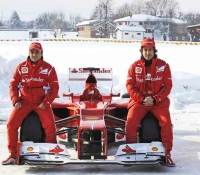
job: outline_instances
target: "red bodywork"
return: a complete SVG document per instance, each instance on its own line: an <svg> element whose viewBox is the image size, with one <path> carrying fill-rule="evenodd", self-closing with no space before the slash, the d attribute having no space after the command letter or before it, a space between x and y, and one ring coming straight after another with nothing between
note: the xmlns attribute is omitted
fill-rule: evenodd
<svg viewBox="0 0 200 175"><path fill-rule="evenodd" d="M115 117L114 114L116 108L127 108L128 100L121 103L112 103L112 97L119 97L121 94L116 94L110 93L109 95L101 94L96 86L97 81L94 75L91 72L85 80L85 87L82 93L78 94L68 93L63 94L64 97L70 97L70 101L65 101L62 99L57 99L53 102L52 107L55 115L57 130L57 135L61 138L67 138L65 136L66 132L69 137L71 133L75 133L73 137L76 137L75 141L77 152L78 159L91 159L92 157L100 159L106 159L108 154L108 143L109 141L108 136L110 132L114 133L114 140L122 140L124 137L125 120L122 119L125 115L120 118ZM67 114L63 117L56 115L56 109L58 109L57 111L65 109Z"/></svg>

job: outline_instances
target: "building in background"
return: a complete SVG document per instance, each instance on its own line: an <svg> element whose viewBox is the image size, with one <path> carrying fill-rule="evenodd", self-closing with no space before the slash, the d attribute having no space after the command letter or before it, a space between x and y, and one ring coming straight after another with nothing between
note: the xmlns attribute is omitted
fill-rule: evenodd
<svg viewBox="0 0 200 175"><path fill-rule="evenodd" d="M136 40L143 40L144 38L144 34L146 30L142 27L138 27L122 26L118 26L116 29L116 38L120 40L131 40L129 39Z"/></svg>
<svg viewBox="0 0 200 175"><path fill-rule="evenodd" d="M143 27L145 30L144 34L144 38L152 38L156 40L160 40L164 41L168 40L175 41L185 41L187 37L187 30L186 32L185 27L186 23L183 21L178 19L172 18L163 18L149 15L143 14L134 14L136 15L131 15L126 17L114 20L114 21L116 24L116 28L124 26L129 27ZM130 36L129 39L135 39Z"/></svg>
<svg viewBox="0 0 200 175"><path fill-rule="evenodd" d="M195 25L187 26L186 28L188 31L188 35L189 41L198 42L200 42L200 24Z"/></svg>
<svg viewBox="0 0 200 175"><path fill-rule="evenodd" d="M159 41L188 41L188 32L186 28L187 24L183 21L179 19L171 18L163 18L150 15L142 14L134 14L136 15L131 15L126 17L114 20L115 28L115 38L121 40L139 40L145 38L152 38ZM94 30L93 25L95 24L96 20L87 20L89 21L84 21L76 25L77 27L78 37L89 38L104 38L104 31L100 30Z"/></svg>
<svg viewBox="0 0 200 175"><path fill-rule="evenodd" d="M96 22L96 20L87 20L89 21L84 21L75 25L77 26L78 37L89 38L101 38L103 34L104 33L100 33L97 31L92 29L92 23Z"/></svg>

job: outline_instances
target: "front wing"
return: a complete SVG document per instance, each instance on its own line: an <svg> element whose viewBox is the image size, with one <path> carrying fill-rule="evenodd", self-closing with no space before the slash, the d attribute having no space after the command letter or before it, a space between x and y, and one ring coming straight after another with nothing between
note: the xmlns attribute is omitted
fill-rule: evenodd
<svg viewBox="0 0 200 175"><path fill-rule="evenodd" d="M115 155L112 159L105 159L107 160L99 159L86 159L81 160L77 159L72 159L65 145L60 144L40 143L27 142L23 142L20 149L19 164L40 165L54 165L77 164L118 164L126 166L137 165L146 165L165 164L165 159L164 148L161 142L143 143L128 144L124 144L120 145Z"/></svg>

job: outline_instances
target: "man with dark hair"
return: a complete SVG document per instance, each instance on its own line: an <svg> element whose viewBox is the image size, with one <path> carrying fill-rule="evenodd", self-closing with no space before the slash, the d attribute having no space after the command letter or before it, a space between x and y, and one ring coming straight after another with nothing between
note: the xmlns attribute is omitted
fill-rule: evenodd
<svg viewBox="0 0 200 175"><path fill-rule="evenodd" d="M18 133L18 129L21 125L26 116L32 111L35 111L38 115L41 121L43 127L45 131L46 139L45 141L48 143L56 143L56 135L54 118L53 113L51 108L51 104L58 94L59 87L57 75L55 69L48 63L43 60L43 50L42 45L38 42L33 42L29 47L29 55L26 61L23 62L18 65L13 75L13 77L10 83L9 90L11 100L14 107L7 124L8 148L10 155L6 160L2 161L2 165L14 164L17 158L17 149Z"/></svg>
<svg viewBox="0 0 200 175"><path fill-rule="evenodd" d="M169 109L170 102L167 96L170 94L172 86L172 80L170 68L168 64L164 61L158 58L157 59L155 44L154 39L147 38L142 41L140 52L141 52L141 59L140 59L132 64L129 69L126 84L127 90L130 97L128 108L129 109L127 118L126 135L126 143L137 143L137 131L140 123L143 118L147 112L151 112L158 120L161 127L161 134L163 146L165 147L166 157L166 164L169 166L175 166L175 163L172 161L170 152L171 152L173 144L173 137L172 126Z"/></svg>

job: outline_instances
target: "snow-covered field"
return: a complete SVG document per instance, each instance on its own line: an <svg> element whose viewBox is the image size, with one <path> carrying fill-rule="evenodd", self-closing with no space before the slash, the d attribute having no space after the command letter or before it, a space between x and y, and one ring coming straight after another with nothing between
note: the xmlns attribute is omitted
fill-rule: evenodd
<svg viewBox="0 0 200 175"><path fill-rule="evenodd" d="M34 39L34 38L30 38L29 34L29 30L19 31L14 31L0 30L0 40L23 40ZM39 30L38 33L38 38L35 38L36 39L52 39L56 38L54 36L55 31L45 31ZM77 38L77 32L62 32L64 33L60 33L60 38Z"/></svg>
<svg viewBox="0 0 200 175"><path fill-rule="evenodd" d="M170 95L171 105L170 110L174 128L174 149L172 154L174 160L177 164L177 168L170 168L158 166L149 167L149 166L142 167L120 168L116 165L116 170L109 166L85 166L80 165L76 166L59 167L56 172L53 168L41 167L30 167L26 166L20 169L16 166L12 166L14 171L23 174L63 174L68 172L68 174L81 174L83 169L84 174L125 174L129 173L140 174L154 174L199 174L198 167L200 160L200 82L199 59L199 46L191 45L157 44L158 53L158 57L167 61L171 67L173 78L173 88ZM127 71L129 67L135 60L139 59L140 55L139 51L140 43L123 43L95 42L63 42L53 41L55 42L42 41L44 52L44 59L55 66L59 78L60 88L59 93L62 97L62 93L67 91L67 87L68 67L112 67L114 78L114 92L119 92L122 94L126 92L125 85ZM25 60L28 54L28 48L31 41L15 41L11 42L1 41L0 46L0 120L5 121L7 120L11 111L12 107L9 97L8 88L10 79L17 64ZM5 126L3 123L0 127L0 161L7 156L6 143ZM14 172L1 165L0 172L10 174Z"/></svg>
<svg viewBox="0 0 200 175"><path fill-rule="evenodd" d="M63 42L53 41L55 42L42 41L44 52L44 59L54 65L59 77L60 89L59 93L62 97L62 93L67 91L68 67L113 67L114 83L113 90L122 94L126 92L125 85L127 71L131 63L132 63L140 57L139 49L140 45L139 43L115 43L95 42ZM200 74L198 62L199 60L198 54L199 46L193 46L169 44L157 44L158 56L159 57L167 61L171 67L173 79L173 88L170 95L171 105L171 114L174 115L193 113L197 113L198 109L190 107L200 103ZM18 41L8 42L0 42L0 84L1 82L0 91L0 120L7 120L10 111L12 107L10 102L8 90L9 82L16 65L26 59L28 52L28 48L31 41Z"/></svg>

